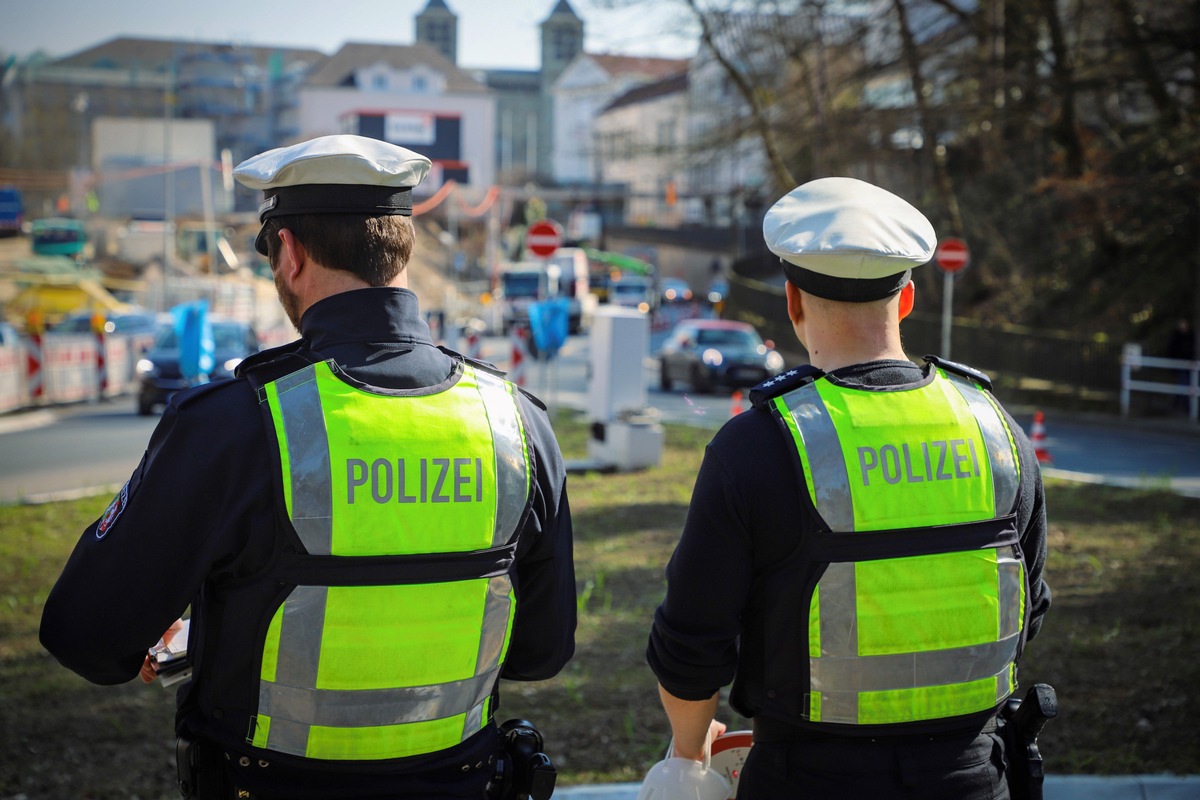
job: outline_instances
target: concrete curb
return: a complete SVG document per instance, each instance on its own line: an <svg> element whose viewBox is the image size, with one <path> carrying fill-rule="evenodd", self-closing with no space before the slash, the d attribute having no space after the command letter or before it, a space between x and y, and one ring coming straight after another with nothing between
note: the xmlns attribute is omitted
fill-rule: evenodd
<svg viewBox="0 0 1200 800"><path fill-rule="evenodd" d="M0 417L0 435L34 429L51 424L55 421L56 417L53 411L43 409L32 411L16 411Z"/></svg>

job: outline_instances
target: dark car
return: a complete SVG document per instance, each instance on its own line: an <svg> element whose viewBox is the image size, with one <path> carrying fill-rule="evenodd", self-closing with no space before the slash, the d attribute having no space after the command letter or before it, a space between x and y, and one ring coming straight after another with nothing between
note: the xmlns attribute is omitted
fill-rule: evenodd
<svg viewBox="0 0 1200 800"><path fill-rule="evenodd" d="M196 384L182 376L180 366L180 352L175 326L167 324L160 328L151 347L136 364L138 383L137 410L140 415L150 415L155 405L165 404L173 394ZM214 342L214 368L209 380L229 378L243 359L261 349L256 334L248 323L229 320L213 320L211 324Z"/></svg>
<svg viewBox="0 0 1200 800"><path fill-rule="evenodd" d="M784 366L783 359L770 342L764 342L752 325L735 321L693 319L679 322L660 352L660 386L665 391L670 391L675 380L687 382L695 392L706 392L716 385L734 388L752 386L781 372Z"/></svg>

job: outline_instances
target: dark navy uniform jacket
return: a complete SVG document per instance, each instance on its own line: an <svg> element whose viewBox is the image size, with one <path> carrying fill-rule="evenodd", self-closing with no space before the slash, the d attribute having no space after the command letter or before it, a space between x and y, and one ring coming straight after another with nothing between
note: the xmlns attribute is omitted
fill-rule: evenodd
<svg viewBox="0 0 1200 800"><path fill-rule="evenodd" d="M192 637L203 636L204 608L219 607L222 589L263 569L277 544L271 449L275 446L248 380L238 377L176 394L152 436L143 459L108 512L84 532L45 604L40 641L61 663L96 684L117 684L136 678L148 648L192 605ZM512 637L502 678L540 681L556 674L573 654L576 613L571 524L563 460L543 407L522 393L519 400L535 464L532 511L520 536L514 580L518 601ZM301 368L312 359L331 358L355 380L388 389L411 389L439 384L452 373L454 360L434 346L412 291L385 287L340 293L312 305L301 319L301 341L256 355L242 364L273 379ZM305 764L288 766L282 758L252 779L256 786L288 786L288 796L370 796L373 791L390 792L392 796L479 788L483 770L473 768L496 752L497 734L487 729L456 748L430 756L358 767L350 790L344 773L306 775ZM180 689L177 728L181 733L220 729L220 720L200 719L195 682ZM226 657L253 663L253 654L230 654ZM230 734L223 748L244 737Z"/></svg>
<svg viewBox="0 0 1200 800"><path fill-rule="evenodd" d="M709 444L696 481L682 536L667 568L668 590L654 618L646 657L654 673L671 694L684 700L705 700L732 681L730 704L741 715L754 718L763 708L770 688L764 685L764 663L775 658L799 671L806 686L808 658L793 631L771 631L768 621L771 599L764 590L764 576L804 547L804 532L819 530L819 520L800 476L794 442L784 433L768 407L755 407L727 422ZM1043 578L1046 549L1046 520L1042 482L1032 446L1010 416L1004 414L1018 444L1022 484L1016 520L1028 571L1028 638L1035 636L1050 602L1050 592ZM847 367L829 373L830 380L866 387L898 386L921 381L928 372L908 361L881 361Z"/></svg>

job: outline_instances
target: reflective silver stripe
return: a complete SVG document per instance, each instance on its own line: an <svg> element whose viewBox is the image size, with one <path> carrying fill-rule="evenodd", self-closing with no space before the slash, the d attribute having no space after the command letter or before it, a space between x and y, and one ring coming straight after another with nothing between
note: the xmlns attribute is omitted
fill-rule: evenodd
<svg viewBox="0 0 1200 800"><path fill-rule="evenodd" d="M815 384L811 383L783 396L784 400L802 438L816 497L816 510L833 532L849 532L854 530L854 516L848 476L836 429L823 400L820 396Z"/></svg>
<svg viewBox="0 0 1200 800"><path fill-rule="evenodd" d="M316 686L318 673L328 590L321 586L296 586L284 603L280 628L275 683L294 686ZM272 719L267 748L302 753L307 745L308 726L288 725L286 719L279 725ZM264 682L260 687L260 713L269 713L262 707Z"/></svg>
<svg viewBox="0 0 1200 800"><path fill-rule="evenodd" d="M842 723L857 724L859 720L859 695L853 691L836 692L828 691L821 693L820 722Z"/></svg>
<svg viewBox="0 0 1200 800"><path fill-rule="evenodd" d="M283 719L272 719L266 748L275 751L300 756L306 756L310 725Z"/></svg>
<svg viewBox="0 0 1200 800"><path fill-rule="evenodd" d="M1024 570L1020 560L1013 555L1013 548L1000 548L997 553L999 618L999 637L1004 638L1018 634L1022 628L1021 609L1021 600L1024 577Z"/></svg>
<svg viewBox="0 0 1200 800"><path fill-rule="evenodd" d="M1019 640L1019 633L999 641L933 651L869 656L842 657L828 656L810 660L813 690L825 692L863 692L900 690L965 683L1003 674L1015 656Z"/></svg>
<svg viewBox="0 0 1200 800"><path fill-rule="evenodd" d="M292 522L307 552L313 555L329 555L332 547L332 496L329 446L314 364L276 381L280 413L283 420L290 467Z"/></svg>
<svg viewBox="0 0 1200 800"><path fill-rule="evenodd" d="M515 533L528 497L527 465L524 438L518 414L516 398L511 395L503 380L475 369L474 374L493 435L496 466L497 490L495 525L492 546L499 546L508 542Z"/></svg>
<svg viewBox="0 0 1200 800"><path fill-rule="evenodd" d="M480 674L499 664L508 624L511 603L509 594L511 589L511 580L508 575L495 576L489 580L485 605L482 635L481 635L475 673Z"/></svg>
<svg viewBox="0 0 1200 800"><path fill-rule="evenodd" d="M858 652L857 625L857 605L855 564L848 562L835 562L828 565L818 583L820 626L820 641L821 657L856 657Z"/></svg>
<svg viewBox="0 0 1200 800"><path fill-rule="evenodd" d="M995 407L984 395L982 390L962 376L946 371L948 377L966 401L978 423L988 451L991 467L996 517L1010 514L1016 499L1019 482L1019 474L1015 463L1012 446L1006 426Z"/></svg>
<svg viewBox="0 0 1200 800"><path fill-rule="evenodd" d="M463 730L461 737L461 741L465 741L473 735L479 732L484 727L484 709L485 701L478 704L468 711L465 716Z"/></svg>
<svg viewBox="0 0 1200 800"><path fill-rule="evenodd" d="M271 717L271 739L267 747L276 749L274 738L276 724L280 721L298 723L303 725L341 728L387 726L448 718L463 713L483 703L490 694L500 671L497 667L483 674L458 681L426 686L378 689L344 690L317 689L287 685L279 682L263 682L260 687L259 700L260 712Z"/></svg>
<svg viewBox="0 0 1200 800"><path fill-rule="evenodd" d="M504 646L511 606L510 596L511 580L508 574L491 578L488 583L483 622L475 671L476 675L487 673L499 667ZM481 730L484 723L483 702L469 710L466 716L462 736L463 741Z"/></svg>

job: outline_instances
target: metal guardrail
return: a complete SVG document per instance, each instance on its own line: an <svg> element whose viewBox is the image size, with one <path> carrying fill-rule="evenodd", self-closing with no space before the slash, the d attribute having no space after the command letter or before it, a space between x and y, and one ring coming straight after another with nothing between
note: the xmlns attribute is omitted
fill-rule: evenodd
<svg viewBox="0 0 1200 800"><path fill-rule="evenodd" d="M994 378L1034 379L1067 391L1109 394L1115 400L1121 385L1120 367L1123 344L1102 334L1084 335L1068 331L1043 329L957 317L953 319L950 358L986 372ZM782 279L751 264L746 274L735 268L730 277L730 290L723 316L748 322L756 327L764 338L772 339L783 351L803 354L786 317ZM905 351L915 356L930 354L941 355L941 314L915 312L905 319L901 329Z"/></svg>
<svg viewBox="0 0 1200 800"><path fill-rule="evenodd" d="M1122 416L1129 417L1132 392L1141 392L1171 395L1177 397L1186 397L1188 404L1188 417L1193 423L1200 422L1200 361L1191 361L1176 359L1143 356L1140 346L1127 344L1122 354L1120 376L1120 404ZM1174 382L1143 380L1135 380L1132 373L1143 369L1162 371L1170 370L1173 374Z"/></svg>

